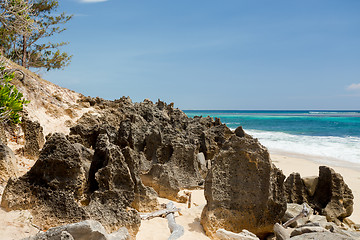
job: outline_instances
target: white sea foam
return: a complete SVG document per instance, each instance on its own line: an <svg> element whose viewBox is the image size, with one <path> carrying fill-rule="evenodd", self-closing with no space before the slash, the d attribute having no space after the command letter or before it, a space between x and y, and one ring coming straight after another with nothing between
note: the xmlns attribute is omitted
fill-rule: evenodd
<svg viewBox="0 0 360 240"><path fill-rule="evenodd" d="M282 152L299 154L317 162L328 163L334 165L345 166L349 167L349 164L353 163L360 166L360 138L356 137L309 136L295 135L279 132L252 130L245 130L245 132L256 138L258 138L262 145L266 146L271 152Z"/></svg>

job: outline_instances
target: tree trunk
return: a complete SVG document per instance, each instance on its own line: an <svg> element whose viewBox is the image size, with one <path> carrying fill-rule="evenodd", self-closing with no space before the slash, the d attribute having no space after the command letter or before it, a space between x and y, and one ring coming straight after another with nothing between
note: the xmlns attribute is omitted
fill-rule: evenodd
<svg viewBox="0 0 360 240"><path fill-rule="evenodd" d="M27 68L27 40L26 36L23 36L23 42L22 57L22 66L26 68Z"/></svg>

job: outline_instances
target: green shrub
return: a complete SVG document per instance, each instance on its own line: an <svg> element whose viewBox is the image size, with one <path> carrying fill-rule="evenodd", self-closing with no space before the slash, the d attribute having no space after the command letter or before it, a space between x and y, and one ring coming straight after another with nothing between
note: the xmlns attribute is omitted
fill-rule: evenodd
<svg viewBox="0 0 360 240"><path fill-rule="evenodd" d="M18 90L15 86L10 83L14 77L14 73L6 73L4 63L0 61L0 121L5 122L9 121L12 123L17 124L21 122L19 113L23 110L24 105L28 104L30 102L23 98L23 94L20 92Z"/></svg>

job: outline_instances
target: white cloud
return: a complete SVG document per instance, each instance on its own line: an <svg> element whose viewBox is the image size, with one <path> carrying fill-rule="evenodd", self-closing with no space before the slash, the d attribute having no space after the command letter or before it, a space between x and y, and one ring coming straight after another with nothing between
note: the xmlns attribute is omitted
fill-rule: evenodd
<svg viewBox="0 0 360 240"><path fill-rule="evenodd" d="M90 3L105 2L109 0L107 0L80 0L80 2L85 3Z"/></svg>
<svg viewBox="0 0 360 240"><path fill-rule="evenodd" d="M360 90L360 83L354 83L350 85L347 87L347 90Z"/></svg>

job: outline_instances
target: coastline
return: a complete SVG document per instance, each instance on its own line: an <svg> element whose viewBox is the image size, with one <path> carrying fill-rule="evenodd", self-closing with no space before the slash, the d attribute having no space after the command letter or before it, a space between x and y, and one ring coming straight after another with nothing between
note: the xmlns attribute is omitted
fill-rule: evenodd
<svg viewBox="0 0 360 240"><path fill-rule="evenodd" d="M345 182L350 188L354 196L354 209L353 214L349 217L352 221L356 223L360 223L360 170L357 168L349 168L341 166L336 166L331 164L331 162L327 163L316 162L307 159L299 155L288 155L284 153L273 152L269 150L272 161L277 167L281 169L287 178L291 173L296 172L300 173L301 177L314 176L318 176L319 166L328 166L334 169L338 173L340 173L343 178Z"/></svg>

